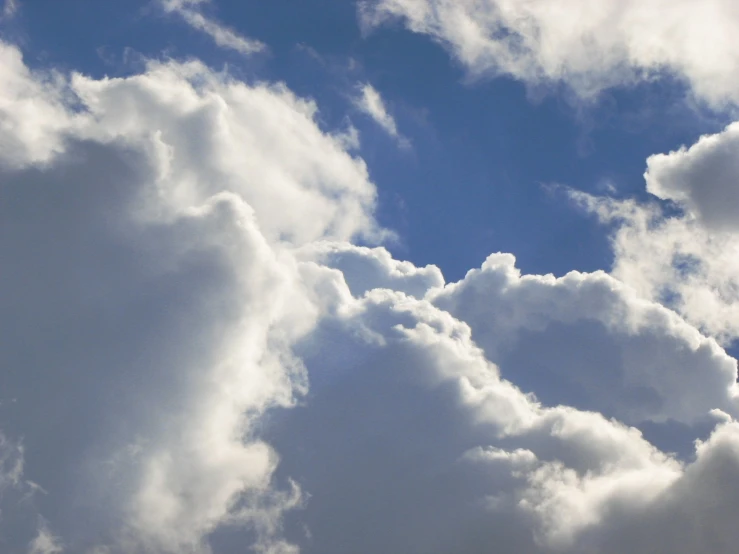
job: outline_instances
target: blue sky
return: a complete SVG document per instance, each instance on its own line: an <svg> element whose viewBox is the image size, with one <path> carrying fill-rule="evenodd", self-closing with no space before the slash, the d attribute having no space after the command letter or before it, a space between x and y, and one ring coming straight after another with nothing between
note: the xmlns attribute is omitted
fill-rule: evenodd
<svg viewBox="0 0 739 554"><path fill-rule="evenodd" d="M656 553L735 552L739 467L739 349L739 58L735 57L739 16L732 2L581 0L311 0L134 0L127 2L5 0L0 25L0 550L15 554L297 554Z"/></svg>
<svg viewBox="0 0 739 554"><path fill-rule="evenodd" d="M521 268L528 272L563 274L573 269L584 271L609 268L611 260L605 229L571 208L565 198L547 193L546 185L555 183L598 194L609 184L622 196L643 195L646 157L694 142L701 134L719 131L731 118L706 111L695 112L685 101L685 86L670 79L607 91L596 100L583 103L555 87L538 95L511 78L471 78L444 50L424 36L412 35L396 25L363 34L353 4L329 0L309 4L285 0L264 3L223 1L204 9L238 31L269 44L269 51L248 59L214 46L211 41L150 2L97 3L75 0L64 4L37 2L25 7L7 32L22 39L32 63L65 67L98 76L124 76L136 70L142 57L198 58L250 80L284 81L291 89L318 102L321 123L330 128L342 125L348 117L363 134L361 152L380 191L379 221L399 233L399 242L388 246L401 257L421 265L438 264L449 279L456 280L494 251L515 252ZM352 103L357 82L371 82L391 106L394 116L414 147L402 152L371 120L358 114Z"/></svg>

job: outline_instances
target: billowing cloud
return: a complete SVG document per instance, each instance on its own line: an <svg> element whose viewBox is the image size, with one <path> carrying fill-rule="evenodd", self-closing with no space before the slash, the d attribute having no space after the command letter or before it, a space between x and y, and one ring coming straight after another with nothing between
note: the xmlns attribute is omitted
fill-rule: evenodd
<svg viewBox="0 0 739 554"><path fill-rule="evenodd" d="M725 353L715 340L702 336L697 330L660 304L642 299L630 287L602 272L587 274L573 272L561 278L545 275L521 275L511 254L492 254L481 268L470 271L462 281L444 286L443 278L436 267L416 268L410 264L393 260L385 250L322 243L302 250L311 253L326 266L338 269L352 294L359 296L377 288L399 291L417 298L426 298L471 328L472 338L483 348L486 358L500 365L506 377L539 396L540 400L550 405L564 404L602 412L629 422L674 420L689 423L705 418L713 408L736 414L739 407L736 382L736 361Z"/></svg>
<svg viewBox="0 0 739 554"><path fill-rule="evenodd" d="M647 191L664 200L670 200L684 206L690 215L695 216L706 229L712 231L728 231L739 232L739 123L734 123L720 133L702 137L688 149L684 147L668 154L657 154L650 157L647 161L646 183Z"/></svg>
<svg viewBox="0 0 739 554"><path fill-rule="evenodd" d="M474 75L508 75L532 85L563 83L586 99L606 88L654 78L665 72L684 80L700 98L717 107L739 100L739 57L734 46L734 38L739 30L739 9L733 0L717 0L706 3L689 0L608 0L596 2L585 0L536 0L524 2L517 0L365 0L360 3L360 14L365 25L371 27L393 19L401 20L411 31L428 35L443 45Z"/></svg>
<svg viewBox="0 0 739 554"><path fill-rule="evenodd" d="M266 46L260 41L244 37L232 29L204 15L200 10L201 5L209 3L210 0L161 0L161 4L166 12L178 15L192 28L206 34L220 47L233 50L245 55L249 55L264 50Z"/></svg>
<svg viewBox="0 0 739 554"><path fill-rule="evenodd" d="M395 260L386 250L355 245L385 236L373 217L376 192L364 162L350 153L341 132L320 129L316 104L277 84L246 84L196 62L150 63L140 74L112 79L30 72L16 47L2 45L0 60L2 110L0 184L0 259L4 260L0 293L1 410L0 485L20 497L1 496L3 540L17 551L104 554L234 553L249 549L269 554L406 552L480 554L494 547L499 553L614 552L722 552L737 539L731 514L739 472L739 432L734 421L736 364L718 345L676 315L605 274L521 275L510 255L496 254L458 283L445 284L440 270ZM638 427L679 422L690 442L710 414L721 422L691 457L666 454L646 439ZM575 395L552 387L567 382Z"/></svg>
<svg viewBox="0 0 739 554"><path fill-rule="evenodd" d="M308 370L312 388L303 403L270 419L265 434L281 455L280 475L296 477L308 497L304 508L286 515L286 535L301 545L301 552L359 552L398 551L483 553L494 545L497 552L619 552L614 545L635 545L635 552L721 552L707 536L715 509L707 504L714 468L721 464L725 479L737 472L735 423L726 424L699 448L697 461L686 466L653 448L639 432L594 413L561 406L546 408L508 382L471 339L475 331L429 301L434 295L421 299L386 289L374 289L353 300L343 276L336 270L308 264L305 268L316 282L320 273L334 282L332 290L337 300L317 328L295 346ZM735 536L726 518L719 520L721 535L715 544L727 545ZM717 497L717 513L732 503L732 491L726 490ZM672 521L680 507L679 524Z"/></svg>
<svg viewBox="0 0 739 554"><path fill-rule="evenodd" d="M107 546L110 552L196 552L205 547L204 537L220 524L249 523L256 544L277 532L280 512L300 502L299 488L270 489L270 478L279 457L255 432L258 415L277 405L289 406L306 386L301 362L290 353L289 344L309 328L316 312L299 281L296 264L285 248L318 239L342 239L378 233L371 215L375 192L363 163L344 152L340 141L322 132L314 121L316 107L279 85L251 87L214 73L199 64L152 64L145 73L126 79L59 78L53 87L27 70L15 48L5 45L3 73L8 102L26 110L21 134L12 126L4 127L1 140L18 148L3 150L0 252L8 264L0 294L4 359L3 394L17 401L8 406L10 430L26 439L27 475L49 492L39 503L39 511L72 552ZM75 110L67 106L67 97L75 98Z"/></svg>
<svg viewBox="0 0 739 554"><path fill-rule="evenodd" d="M380 93L370 84L366 83L358 86L359 94L354 103L360 110L370 117L389 135L396 140L401 147L406 148L410 147L410 142L399 133L395 119L388 111L384 101Z"/></svg>
<svg viewBox="0 0 739 554"><path fill-rule="evenodd" d="M511 379L526 386L551 404L562 403L601 412L628 422L673 420L689 423L707 416L712 409L720 409L735 415L739 414L739 389L736 384L736 361L725 353L713 339L706 338L660 304L646 302L619 281L601 272L590 274L572 272L557 280L552 276L522 275L515 267L512 255L491 255L481 269L469 272L465 279L434 296L434 302L471 326L476 342L483 347L489 359L498 362Z"/></svg>
<svg viewBox="0 0 739 554"><path fill-rule="evenodd" d="M691 323L727 345L739 338L739 233L732 215L736 210L733 198L739 185L731 144L733 130L732 126L721 134L702 138L692 148L649 157L646 176L648 191L672 203L679 209L668 213L656 204L639 204L633 201L593 197L587 194L570 192L573 198L605 223L614 227L612 241L614 252L613 275L636 290L642 296L662 303L677 311Z"/></svg>

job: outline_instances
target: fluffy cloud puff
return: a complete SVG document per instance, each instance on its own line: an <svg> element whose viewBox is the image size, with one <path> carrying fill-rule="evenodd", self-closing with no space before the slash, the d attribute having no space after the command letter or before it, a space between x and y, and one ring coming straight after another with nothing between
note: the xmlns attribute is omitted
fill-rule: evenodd
<svg viewBox="0 0 739 554"><path fill-rule="evenodd" d="M643 420L692 422L705 417L714 408L737 414L736 362L712 339L705 337L675 314L659 304L641 299L632 289L603 272L588 274L574 272L558 279L552 276L522 275L515 267L515 258L509 254L492 254L480 269L470 271L462 281L442 287L444 279L435 267L418 268L391 259L385 250L324 243L304 250L326 265L340 270L350 290L357 296L377 287L400 291L418 298L427 297L436 305L471 327L473 340L483 348L488 359L501 365L506 376L550 405L565 404L598 411L635 423Z"/></svg>
<svg viewBox="0 0 739 554"><path fill-rule="evenodd" d="M736 471L737 431L733 422L722 427L698 451L697 461L685 466L646 443L639 432L598 415L561 406L545 408L504 378L472 340L473 330L430 302L434 290L424 300L386 289L374 289L353 300L342 273L306 263L307 280L319 283L339 299L316 329L295 345L311 377L311 390L298 407L276 413L266 420L266 437L282 455L278 475L298 479L308 499L304 509L287 515L285 533L306 552L444 552L483 553L494 547L497 552L616 552L612 537L626 533L616 544L632 544L637 552L721 551L734 537L734 530L723 518L718 551L707 536L714 508L702 504L712 486L714 464L722 464L726 479ZM718 496L717 514L733 501L729 489ZM322 273L335 284L330 288L317 276ZM671 519L682 505L680 524ZM657 533L649 525L660 521Z"/></svg>
<svg viewBox="0 0 739 554"><path fill-rule="evenodd" d="M738 182L732 178L733 157L707 166L705 157L693 155L701 151L698 147L722 138L718 135L703 139L694 147L650 158L647 176L650 191L674 202L678 208L670 213L656 203L640 204L633 201L594 197L583 193L570 193L577 203L613 228L612 242L614 253L612 275L636 290L640 296L657 301L677 311L689 322L726 345L731 345L739 336L739 234L734 228L730 215L733 205L729 200ZM716 153L711 149L710 156Z"/></svg>
<svg viewBox="0 0 739 554"><path fill-rule="evenodd" d="M710 231L728 231L739 232L739 149L739 123L734 123L720 133L701 137L695 145L665 154L652 155L647 161L647 170L645 174L647 191L660 198L681 204L692 215L699 219L700 223Z"/></svg>
<svg viewBox="0 0 739 554"><path fill-rule="evenodd" d="M434 296L434 302L471 326L475 340L484 348L487 356L509 370L510 378L538 394L550 403L563 403L602 412L629 422L674 420L689 423L704 417L714 408L737 414L736 361L725 353L714 340L704 337L675 314L658 304L642 300L633 290L602 272L587 274L573 272L559 279L550 276L522 275L515 269L513 256L497 254L489 257L481 269L469 272L466 278Z"/></svg>
<svg viewBox="0 0 739 554"><path fill-rule="evenodd" d="M698 448L695 460L679 460L648 443L639 430L607 418L693 421L714 408L733 414L732 362L719 347L660 306L637 298L607 275L520 276L510 256L496 255L458 284L445 285L440 271L394 260L385 250L353 246L353 237L382 237L371 215L375 194L364 163L346 152L342 139L318 128L315 105L277 84L244 84L196 63L151 63L144 73L120 80L29 72L16 48L4 45L0 62L3 118L0 181L0 255L4 261L0 299L0 350L3 354L0 457L2 486L34 492L25 516L16 503L2 503L4 539L15 551L109 554L191 552L415 552L611 552L613 543L648 553L673 544L672 552L718 552L735 539L735 527L725 515L736 496L715 478L736 482L739 435L730 417ZM536 399L538 376L518 353L548 344L549 370L601 399L614 392L599 415L585 397ZM618 357L604 364L593 363L586 344L591 338ZM553 348L564 326L573 341ZM633 390L648 394L644 405L634 403Z"/></svg>
<svg viewBox="0 0 739 554"><path fill-rule="evenodd" d="M321 131L314 121L315 105L297 98L280 85L246 86L197 64L160 64L133 78L95 81L79 75L51 81L26 69L16 49L4 45L3 90L10 122L2 132L2 143L18 146L3 150L0 252L7 263L0 300L3 309L4 395L16 400L5 419L9 432L25 437L27 469L50 492L39 501L50 526L76 552L107 545L111 552L184 552L204 549L203 537L219 524L248 521L255 531L254 544L274 532L280 510L299 501L298 489L271 490L268 483L278 458L272 449L253 434L253 421L272 405L289 405L305 385L301 363L290 354L289 343L309 328L315 312L297 280L296 264L280 244L296 245L315 239L376 233L371 213L375 193L363 163L343 151L339 140Z"/></svg>
<svg viewBox="0 0 739 554"><path fill-rule="evenodd" d="M717 0L699 4L690 0L612 0L593 2L585 0L536 0L524 2L517 0L363 0L359 10L366 26L373 27L389 19L399 19L412 31L429 35L442 44L473 74L508 75L534 85L562 82L587 99L605 88L651 78L667 71L686 81L700 98L716 106L737 102L739 83L736 78L739 61L733 38L739 30L739 9L733 0Z"/></svg>

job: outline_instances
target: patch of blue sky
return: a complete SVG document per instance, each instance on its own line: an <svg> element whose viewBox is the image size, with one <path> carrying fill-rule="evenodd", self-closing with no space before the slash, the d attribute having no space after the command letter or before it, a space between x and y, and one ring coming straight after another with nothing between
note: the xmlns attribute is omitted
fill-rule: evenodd
<svg viewBox="0 0 739 554"><path fill-rule="evenodd" d="M397 232L400 240L387 246L395 255L421 265L432 263L441 267L448 280L457 280L495 251L514 252L523 272L563 274L571 270L609 269L611 258L607 229L578 211L548 185L559 184L594 193L645 198L643 174L647 156L692 143L699 135L720 130L729 120L689 104L683 86L668 76L630 89L609 90L590 106L572 100L565 90L527 91L524 85L507 78L470 81L463 70L433 41L398 28L380 28L363 37L353 3L334 0L249 2L226 0L202 6L203 12L247 37L265 42L269 50L248 57L221 48L152 1L98 2L71 0L67 2L26 2L15 21L5 24L4 32L21 38L28 64L82 71L95 76L128 74L139 69L142 57L198 58L215 67L226 67L238 77L250 80L284 81L295 93L317 100L322 126L337 130L351 123L360 131L362 155L379 190L379 222ZM352 102L358 82L369 82L381 93L402 134L412 143L412 149L400 149L375 122L360 113Z"/></svg>

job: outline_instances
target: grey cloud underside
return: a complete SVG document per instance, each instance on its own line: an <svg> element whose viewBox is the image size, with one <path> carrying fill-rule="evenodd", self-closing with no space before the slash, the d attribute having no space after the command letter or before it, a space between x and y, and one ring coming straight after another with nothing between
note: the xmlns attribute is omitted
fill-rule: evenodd
<svg viewBox="0 0 739 554"><path fill-rule="evenodd" d="M2 358L0 412L0 531L9 551L84 554L263 553L506 553L603 552L728 553L738 537L733 519L739 470L739 428L736 423L736 363L719 345L673 313L603 273L552 276L520 275L511 255L496 254L458 283L445 284L440 270L394 260L385 249L354 246L356 237L379 240L383 235L372 217L375 193L364 162L347 152L342 138L319 130L315 105L276 85L247 86L195 63L151 64L144 73L125 79L96 80L77 75L61 82L28 71L14 48L3 45L1 95L14 128L0 131L0 189L0 350ZM637 427L678 425L688 442L710 423L710 437L695 450L675 458L646 440ZM70 94L80 101L74 112L64 103Z"/></svg>

